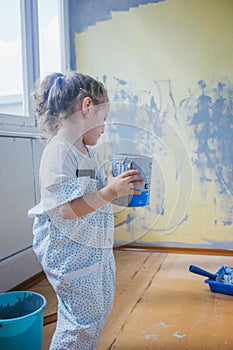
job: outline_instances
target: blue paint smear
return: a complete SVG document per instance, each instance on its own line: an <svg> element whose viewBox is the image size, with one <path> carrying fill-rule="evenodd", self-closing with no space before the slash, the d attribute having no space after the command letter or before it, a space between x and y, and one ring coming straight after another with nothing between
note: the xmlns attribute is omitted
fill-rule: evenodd
<svg viewBox="0 0 233 350"><path fill-rule="evenodd" d="M129 226L132 220L133 222L135 219L135 215L132 215L128 214L126 220L124 220L115 225L115 228L120 227L126 224ZM130 231L129 228L128 231Z"/></svg>
<svg viewBox="0 0 233 350"><path fill-rule="evenodd" d="M225 227L233 224L233 204L232 200L233 192L233 103L233 82L227 78L223 78L222 81L207 83L203 80L198 81L198 90L191 94L189 98L182 100L180 106L184 106L187 115L188 123L194 133L196 145L193 151L195 155L193 158L193 163L199 173L199 179L200 187L203 199L207 198L209 187L208 183L213 183L218 191L218 204L224 212L224 218L221 219ZM216 196L213 200L214 209L216 210ZM195 107L195 112L189 113ZM214 224L217 225L217 219Z"/></svg>
<svg viewBox="0 0 233 350"><path fill-rule="evenodd" d="M225 83L209 83L207 91L207 85L203 79L198 82L198 89L187 99L182 100L180 107L186 102L188 102L185 106L186 124L187 130L195 136L195 143L192 151L194 155L192 160L197 169L200 188L204 201L208 196L208 190L214 186L219 194L212 197L213 209L216 215L217 203L218 197L218 206L222 209L224 213L221 219L216 218L213 223L216 227L221 221L225 227L233 224L233 204L232 200L233 190L233 91L233 82L229 81ZM171 114L166 101L176 110L178 110L174 101L170 80L165 82L155 81L155 86L158 88L155 94L149 91L142 90L142 92L146 98L141 104L140 92L126 80L115 76L115 80L118 87L115 92L113 98L114 102L122 102L137 104L152 111L157 115L171 119ZM118 128L119 133L122 137L126 137L131 134L133 140L136 136L134 129L128 130L126 126L122 129ZM151 121L151 126L156 131L156 135L162 135L163 131L156 118ZM170 92L168 96L162 93L166 82L166 92ZM177 172L175 180L179 180ZM176 112L173 115L176 121ZM193 107L189 109L188 103Z"/></svg>
<svg viewBox="0 0 233 350"><path fill-rule="evenodd" d="M102 81L106 86L107 82L107 76L104 74L102 77Z"/></svg>
<svg viewBox="0 0 233 350"><path fill-rule="evenodd" d="M215 94L214 101L212 96L206 94L207 85L202 79L198 83L201 93L196 101L196 111L193 115L189 116L190 124L193 128L197 143L197 147L195 151L197 155L195 163L199 169L201 174L200 179L201 183L215 181L218 186L220 194L224 195L228 194L233 195L233 117L233 95L231 83L225 84L219 82L217 86L208 86L208 89ZM207 176L210 170L216 175L212 179Z"/></svg>
<svg viewBox="0 0 233 350"><path fill-rule="evenodd" d="M232 225L232 220L226 220L228 221L223 221L224 226L228 226Z"/></svg>
<svg viewBox="0 0 233 350"><path fill-rule="evenodd" d="M117 81L119 85L126 85L127 83L127 81L126 80L115 77L114 77L116 81Z"/></svg>

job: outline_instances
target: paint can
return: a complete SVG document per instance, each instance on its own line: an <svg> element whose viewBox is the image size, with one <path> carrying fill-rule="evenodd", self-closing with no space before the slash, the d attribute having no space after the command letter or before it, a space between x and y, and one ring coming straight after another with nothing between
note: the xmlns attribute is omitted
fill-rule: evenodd
<svg viewBox="0 0 233 350"><path fill-rule="evenodd" d="M114 204L127 207L140 207L149 205L150 195L150 189L152 169L152 164L153 160L152 157L143 155L135 154L126 154L122 153L118 154L112 156L112 172L114 177L115 177L124 172L128 170L137 170L143 176L142 180L144 181L143 185L135 187L141 191L141 195L135 195L137 194L121 197L113 201Z"/></svg>

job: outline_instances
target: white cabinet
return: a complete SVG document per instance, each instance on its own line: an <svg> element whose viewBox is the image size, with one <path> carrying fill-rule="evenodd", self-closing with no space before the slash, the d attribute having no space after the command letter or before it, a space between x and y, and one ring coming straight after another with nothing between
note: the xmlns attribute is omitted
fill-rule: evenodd
<svg viewBox="0 0 233 350"><path fill-rule="evenodd" d="M43 145L39 140L29 138L17 137L0 137L0 219L1 223L0 234L0 293L11 288L32 276L41 270L41 268L32 250L32 230L33 220L28 218L27 211L35 204L39 197L38 184L38 168Z"/></svg>

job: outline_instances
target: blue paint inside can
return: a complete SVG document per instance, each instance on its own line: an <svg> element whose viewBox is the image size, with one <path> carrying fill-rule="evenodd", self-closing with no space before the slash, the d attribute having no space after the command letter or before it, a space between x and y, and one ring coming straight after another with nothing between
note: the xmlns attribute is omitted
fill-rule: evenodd
<svg viewBox="0 0 233 350"><path fill-rule="evenodd" d="M136 194L118 198L114 202L114 204L127 207L140 207L149 205L150 197L150 190L152 167L152 157L142 155L134 154L117 154L112 157L112 168L113 176L117 176L122 173L128 170L137 170L143 176L142 180L144 181L143 185L135 187L141 191L141 195L136 195Z"/></svg>

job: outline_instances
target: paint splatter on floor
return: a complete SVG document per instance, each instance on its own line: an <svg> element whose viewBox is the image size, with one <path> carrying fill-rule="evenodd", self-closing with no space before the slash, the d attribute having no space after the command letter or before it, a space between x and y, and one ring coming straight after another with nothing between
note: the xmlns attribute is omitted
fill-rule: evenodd
<svg viewBox="0 0 233 350"><path fill-rule="evenodd" d="M161 327L162 328L167 328L171 326L169 324L168 326L165 322L161 321L159 323L155 324L152 326L142 331L141 333L145 335L145 340L158 340L161 335L162 334L154 334L154 329L157 328Z"/></svg>
<svg viewBox="0 0 233 350"><path fill-rule="evenodd" d="M173 336L180 339L184 338L186 335L184 334L185 335L181 335L177 332L173 333Z"/></svg>
<svg viewBox="0 0 233 350"><path fill-rule="evenodd" d="M152 326L142 331L141 333L145 335L144 336L145 340L157 340L163 335L161 334L155 334L154 332L155 328L170 328L171 326L162 321L158 322L160 323L155 324ZM187 334L181 334L177 331L173 333L172 336L178 338L176 339L181 339L187 336L185 335Z"/></svg>

